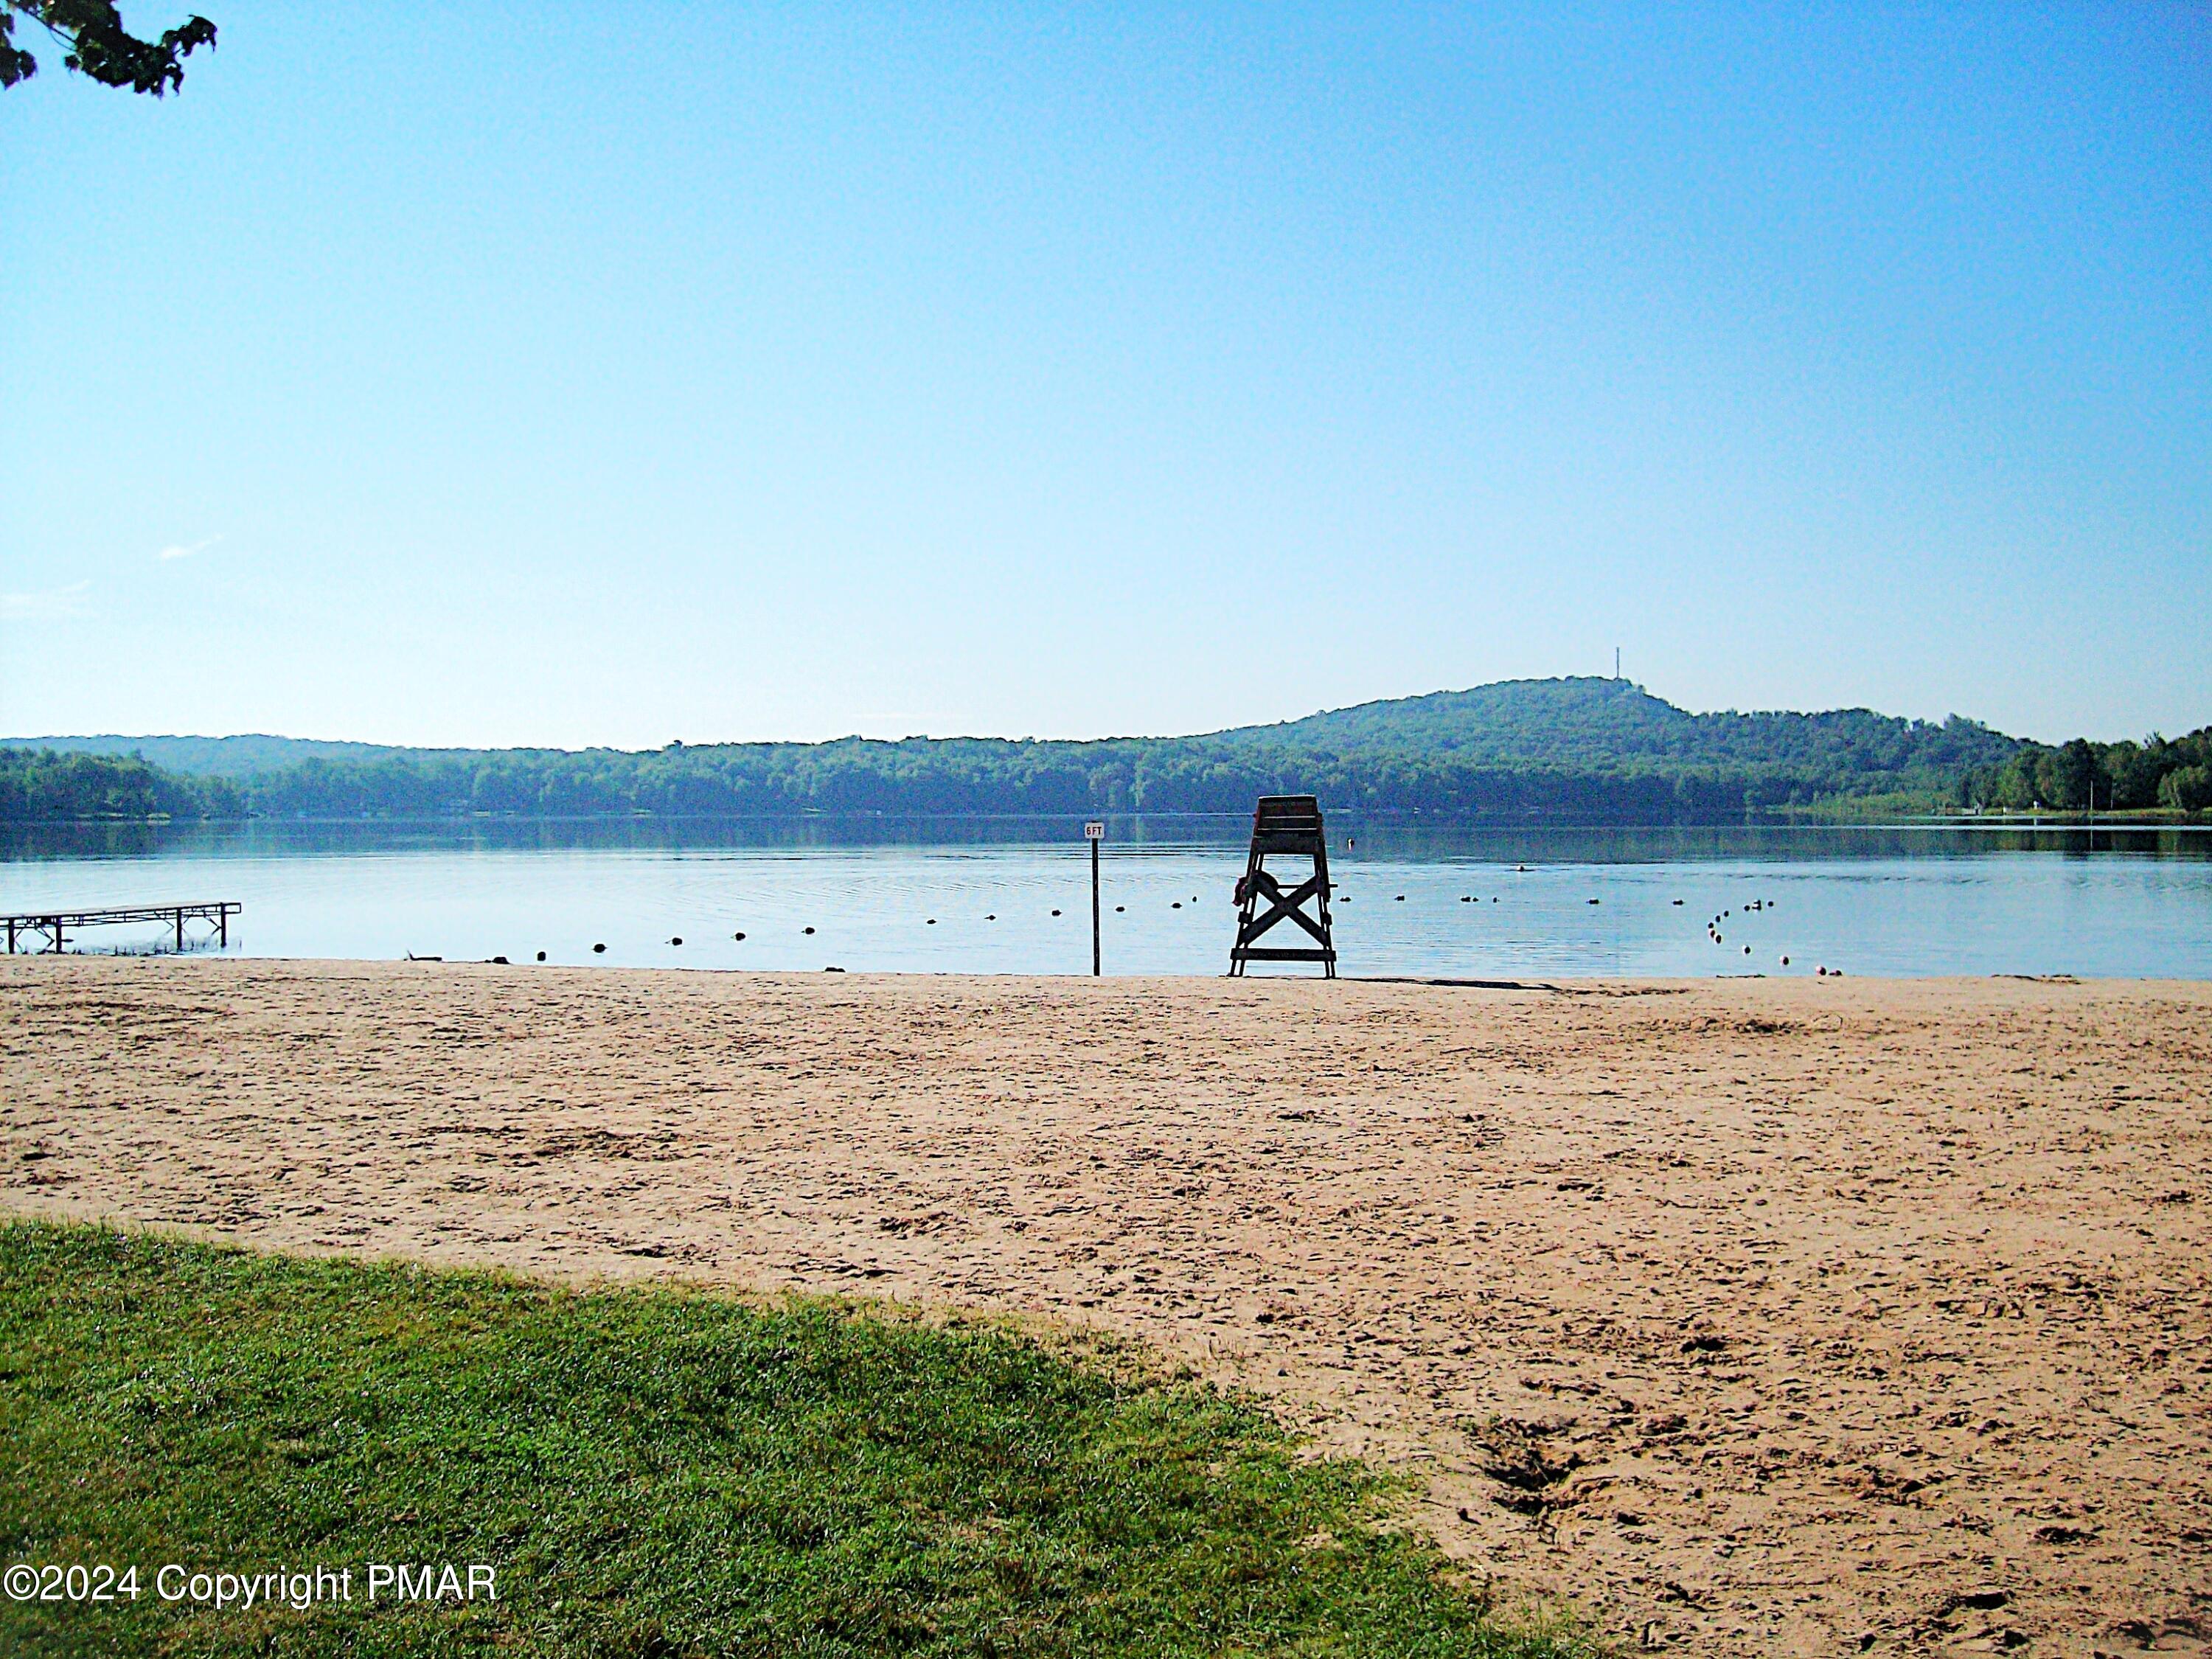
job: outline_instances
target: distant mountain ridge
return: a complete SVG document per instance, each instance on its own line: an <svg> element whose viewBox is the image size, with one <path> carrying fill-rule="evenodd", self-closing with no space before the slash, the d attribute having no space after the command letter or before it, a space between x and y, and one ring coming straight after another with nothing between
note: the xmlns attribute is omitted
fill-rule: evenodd
<svg viewBox="0 0 2212 1659"><path fill-rule="evenodd" d="M1423 751L1471 763L1607 768L1652 761L1694 764L1856 763L1883 772L2001 763L2021 742L1958 716L1939 726L1856 709L1818 713L1690 714L1628 681L1586 677L1499 682L1468 690L1379 700L1274 724L1239 727L1183 738L1020 740L962 738L903 739L897 746L927 744L1079 750L1135 743L1327 753ZM313 762L462 761L491 757L638 756L668 750L430 748L250 734L225 737L117 735L0 738L0 747L142 757L156 767L185 775L244 779ZM814 750L882 740L844 738L828 744L726 743L674 745L693 754Z"/></svg>
<svg viewBox="0 0 2212 1659"><path fill-rule="evenodd" d="M475 755L495 751L476 750L423 750L350 741L296 738L259 733L218 737L164 735L131 736L107 734L92 736L0 738L0 750L35 750L118 757L137 756L165 770L191 776L238 779L281 770L307 761L360 761L388 759L398 756Z"/></svg>
<svg viewBox="0 0 2212 1659"><path fill-rule="evenodd" d="M428 750L269 737L0 739L0 822L159 816L285 818L764 815L811 811L980 815L1247 811L1261 793L1316 793L1331 811L1430 813L1479 820L1640 823L1721 823L1775 811L1863 815L1999 806L2201 811L2212 805L2212 727L2179 739L2048 748L1954 716L1939 724L1852 710L1691 714L1626 681L1583 678L1515 682L1358 705L1280 723L1192 736L1075 741L953 738L672 745L656 750Z"/></svg>

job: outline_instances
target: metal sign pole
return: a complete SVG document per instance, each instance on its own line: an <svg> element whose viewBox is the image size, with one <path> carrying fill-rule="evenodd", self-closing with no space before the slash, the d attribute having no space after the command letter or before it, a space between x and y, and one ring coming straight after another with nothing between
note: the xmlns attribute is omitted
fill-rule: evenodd
<svg viewBox="0 0 2212 1659"><path fill-rule="evenodd" d="M1101 848L1105 826L1102 821L1091 821L1085 823L1085 830L1091 851L1093 938L1092 971L1094 977L1101 975L1101 913L1100 867Z"/></svg>

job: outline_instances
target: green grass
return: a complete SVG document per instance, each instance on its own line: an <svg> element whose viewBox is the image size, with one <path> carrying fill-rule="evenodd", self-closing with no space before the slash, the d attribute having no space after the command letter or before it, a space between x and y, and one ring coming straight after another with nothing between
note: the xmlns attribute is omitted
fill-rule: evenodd
<svg viewBox="0 0 2212 1659"><path fill-rule="evenodd" d="M1069 1358L994 1324L934 1325L821 1301L764 1308L678 1289L574 1291L488 1274L269 1256L89 1227L0 1225L0 1562L137 1564L141 1596L98 1607L0 1601L0 1653L179 1655L1032 1655L1565 1656L1572 1637L1503 1630L1423 1542L1386 1523L1395 1488L1355 1463L1310 1461L1259 1408L1205 1386ZM494 1565L498 1602L216 1609L161 1602L149 1577L165 1562L237 1572L349 1565L359 1599L368 1562Z"/></svg>

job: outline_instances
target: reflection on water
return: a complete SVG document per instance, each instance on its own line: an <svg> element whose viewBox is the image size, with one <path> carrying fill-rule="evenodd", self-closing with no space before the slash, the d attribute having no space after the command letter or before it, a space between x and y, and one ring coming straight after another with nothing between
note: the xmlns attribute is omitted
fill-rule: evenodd
<svg viewBox="0 0 2212 1659"><path fill-rule="evenodd" d="M407 955L633 965L994 972L1084 972L1089 962L1089 868L1079 818L903 818L827 815L779 819L668 819L69 827L17 832L0 844L0 910L229 897L246 902L233 953L383 958ZM1335 815L1329 824L1345 972L1477 977L1809 973L1819 966L1869 974L2027 973L2212 977L2212 834L2193 829L1881 827L1502 828ZM1109 819L1103 934L1109 973L1218 973L1225 965L1248 820L1239 816ZM87 944L145 949L149 940L94 933Z"/></svg>

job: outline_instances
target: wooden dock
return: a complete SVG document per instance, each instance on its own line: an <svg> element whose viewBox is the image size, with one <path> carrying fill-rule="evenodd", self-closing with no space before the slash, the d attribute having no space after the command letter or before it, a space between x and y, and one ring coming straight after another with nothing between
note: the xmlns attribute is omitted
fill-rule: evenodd
<svg viewBox="0 0 2212 1659"><path fill-rule="evenodd" d="M167 923L173 925L176 949L185 948L187 921L203 921L211 925L218 945L228 946L228 921L243 908L238 902L216 902L26 913L4 917L8 954L16 954L19 937L39 939L42 951L53 954L64 949L65 931L114 925Z"/></svg>

